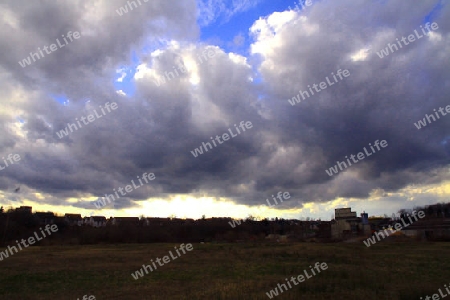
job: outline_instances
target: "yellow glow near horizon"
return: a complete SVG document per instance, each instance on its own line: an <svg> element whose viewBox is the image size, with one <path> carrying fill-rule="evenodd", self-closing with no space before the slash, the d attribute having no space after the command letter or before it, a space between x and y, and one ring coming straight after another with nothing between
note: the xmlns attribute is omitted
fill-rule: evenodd
<svg viewBox="0 0 450 300"><path fill-rule="evenodd" d="M450 181L439 184L425 185L413 185L391 193L387 197L383 190L374 190L368 199L363 200L355 198L348 198L338 197L330 201L322 202L311 202L301 203L294 195L285 203L298 203L297 207L281 209L281 205L269 207L263 198L260 204L249 205L235 203L231 199L223 197L197 197L193 195L168 195L164 198L156 199L150 199L135 202L135 206L129 208L117 209L111 203L103 209L98 209L92 204L98 197L88 196L81 199L70 197L63 202L55 201L55 197L39 192L30 191L30 197L22 196L24 192L19 192L23 199L12 201L12 196L17 194L0 191L0 205L7 209L22 206L33 206L33 212L40 211L51 211L59 215L67 213L78 213L84 216L95 215L109 217L125 216L166 217L174 216L180 218L187 218L200 219L204 214L207 218L214 217L230 217L238 219L252 216L260 219L267 218L274 218L297 219L308 217L317 219L328 220L334 213L334 208L349 207L358 214L366 210L371 216L383 213L395 212L399 209L404 208L406 202L415 201L416 206L425 203L416 202L429 197L435 197L436 201L430 204L443 201L438 199L446 199L450 194ZM84 204L84 208L72 206L75 204ZM391 196L401 200L391 201ZM48 198L49 203L42 203Z"/></svg>

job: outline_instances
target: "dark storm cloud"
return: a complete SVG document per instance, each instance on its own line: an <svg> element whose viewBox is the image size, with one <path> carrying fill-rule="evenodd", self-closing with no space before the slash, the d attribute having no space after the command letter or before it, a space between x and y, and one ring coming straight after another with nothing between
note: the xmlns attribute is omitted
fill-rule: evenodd
<svg viewBox="0 0 450 300"><path fill-rule="evenodd" d="M19 101L12 91L9 99L2 100L3 109L9 110L3 123L7 128L16 116L25 121L22 128L27 138L21 140L15 133L3 132L1 145L5 151L19 151L24 156L23 165L10 175L13 179L43 192L54 193L66 193L71 196L84 192L100 195L116 184L129 180L142 173L140 169L153 166L141 166L127 161L127 151L135 146L130 137L131 128L127 125L146 119L145 115L135 115L140 108L121 102L111 83L115 66L128 58L130 49L136 49L142 45L144 36L151 39L163 35L167 37L188 39L196 36L195 17L195 2L189 1L170 3L163 1L153 1L122 17L118 16L115 10L126 3L122 1L80 1L64 2L42 1L36 4L20 1L9 1L2 4L7 16L4 20L6 24L0 32L2 55L0 63L8 75L8 85L14 84L16 89L27 95ZM75 119L86 115L94 109L107 102L118 101L120 108L115 116L106 116L62 139L55 134L69 123L75 123ZM81 38L23 68L17 62L44 45L49 45L69 31L81 31ZM67 106L58 105L49 94L64 94L71 100ZM135 192L134 196L143 197L149 193ZM87 98L92 100L86 105Z"/></svg>
<svg viewBox="0 0 450 300"><path fill-rule="evenodd" d="M376 54L389 42L394 43L395 39L410 34L422 24L424 17L436 6L437 1L426 1L410 10L406 3L389 2L384 5L370 4L366 1L332 3L327 1L319 3L306 12L308 20L288 27L280 33L282 40L290 36L289 42L277 48L273 56L268 57L282 70L288 70L280 74L263 67L262 71L270 88L281 94L281 106L273 98L267 100L282 128L277 135L285 137L308 152L320 149L321 159L312 160L314 175L308 177L307 183L296 179L291 186L300 189L305 199L332 199L337 196L365 198L375 186L391 190L396 190L408 184L423 182L421 174L428 174L439 168L449 163L449 148L441 143L449 134L444 130L450 125L450 118L444 118L419 132L413 124L435 109L449 104L448 94L450 87L445 84L449 66L448 56L445 52L448 47L449 28L448 23L448 8L432 21L439 23L438 34L442 35L442 42L425 39L419 40L381 60ZM331 182L318 194L304 193L305 185L333 181L324 171L351 154L356 154L377 139L388 141L389 146L381 152L351 167L364 182L358 180L348 181L337 188ZM306 91L308 84L319 83L340 68L349 70L352 76L292 107L287 101L301 90ZM351 54L369 45L372 50L365 61L355 62L349 59ZM294 166L304 161L305 156L290 157ZM320 18L335 7L334 19ZM308 26L318 26L317 34L308 34ZM282 180L284 176L266 182L268 186ZM361 32L360 28L370 28L370 34L366 34L367 30ZM370 13L364 13L369 5ZM328 189L333 189L333 193L327 193Z"/></svg>
<svg viewBox="0 0 450 300"><path fill-rule="evenodd" d="M42 1L38 2L16 1L7 1L1 5L9 16L7 24L0 32L0 39L6 41L1 46L0 63L25 84L35 87L42 84L44 79L49 89L65 94L74 99L78 99L91 96L105 81L109 81L104 72L111 72L116 64L127 60L131 48L137 50L142 43L144 36L151 39L163 35L175 38L193 38L197 33L193 26L195 21L195 1L188 1L168 3L167 1L152 1L121 17L117 15L116 9L127 3L119 0L109 1L79 1L66 2ZM21 68L17 62L28 56L30 52L37 52L37 48L55 43L58 37L64 45L62 37L70 31L82 33L80 38L38 60L25 68Z"/></svg>
<svg viewBox="0 0 450 300"><path fill-rule="evenodd" d="M26 186L22 193L32 200L31 190L54 195L44 202L61 206L69 196L82 199L73 206L93 208L92 203L81 200L112 193L113 188L123 187L146 172L153 172L157 178L114 203L115 208L131 207L138 201L153 197L165 197L175 193L229 197L240 203L255 205L265 204L265 199L280 191L288 191L292 197L288 205L300 207L304 202L332 200L336 197L367 197L374 188L394 191L413 183L436 183L448 178L443 168L449 164L449 143L445 144L450 117L444 118L418 131L413 124L435 108L449 105L449 10L447 5L434 17L441 39L421 39L381 60L375 53L389 43L416 30L438 2L424 1L415 5L393 1L384 4L362 1L321 1L306 9L273 35L254 33L255 43L265 47L260 66L248 65L258 60L253 57L248 61L215 47L215 56L194 68L189 63L207 50L207 45L192 46L198 33L194 1L151 1L120 17L114 10L127 3L120 1L23 2L7 1L1 5L7 15L0 33L0 64L3 75L0 122L7 126L18 117L24 121L20 133L10 130L0 138L2 153L20 153L24 160L0 176L0 187L4 190L18 184ZM137 51L142 65L135 80L136 92L133 96L117 95L113 82L116 69L129 64L130 51ZM377 139L389 141L388 147L332 178L324 172L347 155L356 154ZM17 63L39 47L49 44L67 31L80 31L81 38L24 68ZM292 107L287 101L310 84L319 83L337 69L349 69L351 76ZM241 121L252 121L253 128L196 158L189 152L217 135L221 135ZM55 133L107 103L117 102L118 108L61 139ZM162 76L180 61L192 70L158 87L155 83L156 76ZM158 55L140 51L159 35L179 41L179 47L169 43ZM366 60L354 61L349 57L361 49L371 47ZM263 78L263 87L251 80L257 67ZM58 104L51 95L68 96L68 105ZM189 80L196 71L200 80L194 87Z"/></svg>

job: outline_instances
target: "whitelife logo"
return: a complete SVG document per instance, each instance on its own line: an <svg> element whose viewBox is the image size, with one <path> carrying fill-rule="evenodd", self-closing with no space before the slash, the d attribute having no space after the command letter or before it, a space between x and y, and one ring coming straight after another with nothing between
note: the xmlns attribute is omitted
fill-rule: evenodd
<svg viewBox="0 0 450 300"><path fill-rule="evenodd" d="M122 7L121 7L115 11L119 14L119 16L125 15L124 14L128 13L128 9L126 5ZM130 11L138 7L137 3L134 1L127 1L128 6L130 9ZM139 6L141 6L142 5L141 0L138 0ZM145 4L146 3L150 1L149 0L142 0ZM133 4L134 6L134 8L130 5Z"/></svg>
<svg viewBox="0 0 450 300"><path fill-rule="evenodd" d="M277 197L282 203L284 198L284 200L290 199L290 195L289 192L286 192L282 193L281 191L277 193ZM274 206L279 204L276 199L274 195L272 195L272 197L274 201L274 205L271 205L269 199L266 199L267 205L270 207Z"/></svg>
<svg viewBox="0 0 450 300"><path fill-rule="evenodd" d="M308 274L307 270L304 270L304 271L305 276L302 275L298 275L297 277L298 278L292 277L289 281L286 277L285 279L287 284L288 284L289 288L293 288L292 287L290 283L291 282L296 285L300 284L300 283L305 281L305 277L306 275L306 279L309 279L316 275L315 271L314 273L314 269L315 268L319 274L322 270L320 269L325 270L329 268L325 262L320 264L320 266L319 267L319 262L316 262L314 267L310 266L309 265L312 275ZM266 295L271 299L279 295L278 288L281 293L283 293L283 286L286 291L288 291L289 290L286 284L278 284L276 288L268 292L266 292ZM297 283L296 278L298 281Z"/></svg>
<svg viewBox="0 0 450 300"><path fill-rule="evenodd" d="M228 131L230 134L229 136L227 133L223 133L222 136L217 135L216 136L215 138L211 137L210 138L215 147L217 147L216 142L215 143L216 140L219 144L223 144L225 140L226 141L230 139L230 135L231 135L232 138L237 136L241 133L239 129L236 124L234 124L237 134L233 135L233 131L229 127ZM193 156L197 157L201 154L203 154L203 150L204 148L207 153L209 149L205 146L209 146L211 151L213 149L212 145L208 142L203 142L201 146L199 148L195 148L194 151L190 151ZM244 128L250 129L253 127L252 123L248 120L244 125L244 121L241 121L239 126L242 130L244 132L247 130ZM223 141L220 140L221 136L223 140Z"/></svg>
<svg viewBox="0 0 450 300"><path fill-rule="evenodd" d="M437 117L438 120L440 117L436 109L433 109L436 116L436 118L431 114L432 115L425 114L425 118L422 119L424 120L420 120L416 123L414 123L414 124L419 131L422 127L426 127L427 126L427 122L426 122L427 120L430 125L432 121L435 122ZM450 105L448 105L445 107L446 113L444 112L444 108L442 107L441 106L438 110L441 114L442 116L446 116L449 112L450 114Z"/></svg>
<svg viewBox="0 0 450 300"><path fill-rule="evenodd" d="M16 162L18 162L22 159L21 158L19 154L9 154L7 158L5 160L5 157L2 157L4 164L4 166L3 167L0 163L0 171L5 169ZM7 161L7 159L10 163L9 165Z"/></svg>
<svg viewBox="0 0 450 300"><path fill-rule="evenodd" d="M123 192L124 189L121 187L118 188L118 190L122 196L124 196L128 193L132 192L132 191L137 189L144 185L139 175L137 178L139 181L140 185L138 187L135 183L134 180L131 180L132 185L126 185L125 188L126 193ZM105 206L106 206L106 200L110 203L115 201L116 199L113 194L108 194L110 195L105 194L105 197L101 198L95 202L94 203L95 207L99 209ZM147 183L148 183L156 178L154 173L145 173L142 175L142 179ZM115 188L114 193L117 197L117 199L121 198Z"/></svg>
<svg viewBox="0 0 450 300"><path fill-rule="evenodd" d="M85 294L81 300L96 300L95 296L91 295L89 297L86 295ZM77 300L80 300L78 297Z"/></svg>
<svg viewBox="0 0 450 300"><path fill-rule="evenodd" d="M22 66L20 67L24 68L29 65L31 65L32 61L30 60L36 61L35 57L37 57L37 59L41 59L45 56L40 47L39 46L38 51L39 52L32 53L34 52L30 52L30 56L29 56L21 61L17 62ZM51 54L53 52L69 44L67 40L65 35L63 34L62 36L65 42L65 44L61 44L59 38L56 39L59 48L58 48L56 44L52 44L49 46L44 46L43 49L47 54ZM74 38L75 39L79 39L81 37L80 32L76 31L72 33L72 31L67 32L67 37L72 43ZM48 49L50 49L50 53L49 51Z"/></svg>
<svg viewBox="0 0 450 300"><path fill-rule="evenodd" d="M233 220L230 222L228 222L232 228L235 228L236 226L241 225L241 221L242 223L246 221L246 219L242 219L240 220Z"/></svg>
<svg viewBox="0 0 450 300"><path fill-rule="evenodd" d="M40 228L42 237L40 238L36 231L33 236L30 237L26 240L22 239L20 242L16 240L17 245L21 251L22 249L23 251L21 244L26 248L30 246L31 245L35 244L35 242L41 240L47 236L42 229L43 228ZM19 250L14 246L8 246L6 250L4 252L0 252L0 261L9 257L8 250L11 255L15 254L11 251L14 250L17 254ZM44 229L47 233L50 236L52 232L54 233L58 231L58 227L54 224L50 226L50 225L47 224ZM29 245L25 242L28 241Z"/></svg>
<svg viewBox="0 0 450 300"><path fill-rule="evenodd" d="M441 288L438 289L439 294L433 294L432 296L426 295L426 298L420 297L421 300L440 300L450 295L450 291L448 286L445 284L444 283L445 290L446 290L448 294L443 294Z"/></svg>
<svg viewBox="0 0 450 300"><path fill-rule="evenodd" d="M175 257L172 253L172 251L169 251L170 257L167 255L162 258L163 263L161 265L161 258L156 258L156 261L161 268L164 264L170 263L169 262L171 257L173 261L174 260L182 256L178 250L180 250L185 254L186 254L185 247L187 251L191 251L194 249L192 244L189 244L191 243L185 245L181 244L179 249L175 246L174 248L178 256ZM158 268L152 258L151 263L152 261L152 266L148 265L142 265L142 268L131 274L132 277L136 280L144 276L146 274L149 274L148 271L152 272Z"/></svg>
<svg viewBox="0 0 450 300"><path fill-rule="evenodd" d="M291 196L290 196L289 192L286 192L282 193L281 191L277 193L277 198L281 201L279 202L283 202L283 198L285 200L290 199ZM228 222L229 225L233 228L234 228L242 223L246 221L246 219L243 219L239 220L233 220L230 222ZM270 199L266 199L267 205L270 207L274 206L279 204L276 199L274 195L272 195L273 201L274 199L274 204L272 205L269 200Z"/></svg>
<svg viewBox="0 0 450 300"><path fill-rule="evenodd" d="M321 82L318 84L314 83L312 86L308 85L308 88L311 94L308 93L308 91L301 91L300 89L299 94L298 94L291 99L288 99L288 102L293 106L297 103L301 102L300 96L301 96L303 100L312 96L314 93L313 88L317 94L318 93L335 84L339 82L339 80L335 77L338 76L340 80L341 81L350 76L350 72L346 68L343 72L340 68L338 71L337 69L336 76L333 71L332 73L331 73L333 77L334 81L334 82L330 81L330 80L327 75L326 79L325 77L326 81Z"/></svg>
<svg viewBox="0 0 450 300"><path fill-rule="evenodd" d="M352 165L349 158L346 156L344 157L347 159L348 167L347 164L343 161L341 162L337 161L337 165L326 170L324 171L330 176L334 176L332 175L339 173L338 166L341 172L342 171L344 166L345 169ZM379 152L381 150L380 145L383 149L384 148L388 146L388 144L386 140L382 140L382 141L377 140L374 142L374 146L378 149ZM356 155L351 154L350 157L352 159L353 163L357 163L362 160L366 157L363 152L359 152L356 156L359 159L355 159L355 156ZM371 143L369 143L369 145L373 152L368 152L365 146L364 148L363 148L366 155L370 156L376 152Z"/></svg>
<svg viewBox="0 0 450 300"><path fill-rule="evenodd" d="M397 38L396 37L397 42L397 46L394 42L394 44L388 43L386 48L382 49L380 52L376 52L379 57L381 59L388 56L392 53L399 50L399 47L402 48L402 44L399 39ZM415 41L416 41L416 36L418 40L425 36L419 34L416 29L415 31L414 29L415 36L414 34L410 34L406 39L406 37L402 36L401 41L402 41L404 46L406 46ZM425 24L425 28L428 30L426 32L422 26L419 27L422 29L422 33L426 36L430 35L431 30L436 30L439 28L437 23L435 23L435 22L431 24L429 22ZM405 40L408 39L409 43Z"/></svg>
<svg viewBox="0 0 450 300"><path fill-rule="evenodd" d="M405 227L407 227L413 223L414 221L409 217L411 216L407 215L410 222L409 224L406 224L402 217L401 222L402 220L403 226L399 223L396 223L394 226L395 230L392 229L392 226L389 225L387 230L383 226L383 230L381 231L376 232L371 238L367 238L363 243L368 247L369 247L377 242L375 238L377 238L379 242L380 240L380 234L383 239L389 236ZM419 218L421 218L425 217L425 213L423 211L419 211L417 214L418 214ZM417 222L418 220L416 215L416 211L412 211L412 216Z"/></svg>
<svg viewBox="0 0 450 300"><path fill-rule="evenodd" d="M298 4L295 5L295 9L293 9L289 6L287 7L291 10L300 11L312 5L312 1L310 0L299 0L299 5L300 3L301 9Z"/></svg>
<svg viewBox="0 0 450 300"><path fill-rule="evenodd" d="M106 108L107 112L110 113L112 108L112 110L117 110L118 106L116 102L112 102L110 105L108 101L104 106L105 107L99 106L103 114L102 116L98 114L96 109L94 109L94 114L89 114L87 117L83 116L80 118L84 125L87 125L102 117L106 115L104 108ZM56 133L59 138L61 139L64 137L69 135L69 129L71 133L83 127L77 117L76 120L77 124L73 123L67 123L67 124L66 128Z"/></svg>
<svg viewBox="0 0 450 300"><path fill-rule="evenodd" d="M152 80L158 87L165 83L170 81L176 78L176 77L180 77L180 74L177 69L176 66L172 66L174 73L170 71L166 71L164 76L161 77L161 79L157 78L157 80ZM209 60L207 59L214 57L216 53L214 49L215 48L209 47L203 51L203 56L197 55L198 60L196 63L197 67L205 62ZM178 63L178 68L183 74L189 71L185 67L182 63ZM207 53L208 57L205 57ZM201 59L203 57L205 60Z"/></svg>

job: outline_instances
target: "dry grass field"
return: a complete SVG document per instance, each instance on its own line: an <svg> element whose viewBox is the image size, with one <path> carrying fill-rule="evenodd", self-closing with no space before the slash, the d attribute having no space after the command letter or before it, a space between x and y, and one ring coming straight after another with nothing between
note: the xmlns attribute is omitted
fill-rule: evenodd
<svg viewBox="0 0 450 300"><path fill-rule="evenodd" d="M317 262L327 262L328 269L281 294L275 299L391 299L417 300L422 296L431 295L450 281L450 243L393 243L386 240L368 248L361 243L318 244L312 243L280 244L256 244L251 243L229 244L193 244L195 249L135 281L130 274L157 257L162 257L179 244L136 244L73 246L30 247L0 262L0 299L81 299L83 295L93 295L99 299L269 299L266 293L288 278L302 274L304 269Z"/></svg>

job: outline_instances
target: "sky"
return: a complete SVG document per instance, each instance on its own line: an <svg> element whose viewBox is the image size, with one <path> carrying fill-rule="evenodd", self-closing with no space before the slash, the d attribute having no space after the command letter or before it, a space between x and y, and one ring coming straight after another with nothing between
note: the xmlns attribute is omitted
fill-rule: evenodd
<svg viewBox="0 0 450 300"><path fill-rule="evenodd" d="M43 1L3 0L0 4L0 129L0 207L32 206L34 211L52 211L59 214L78 213L84 215L198 218L205 217L312 218L326 220L333 218L335 208L350 207L359 214L364 211L373 216L396 213L401 210L450 200L450 116L444 116L450 103L450 4L443 0L421 0L412 4L406 0L314 0L301 2L278 0L153 0L147 1L99 0ZM116 192L117 197L99 208L95 203ZM280 193L289 196L275 202L272 197ZM143 180L143 176L154 173L154 179Z"/></svg>

